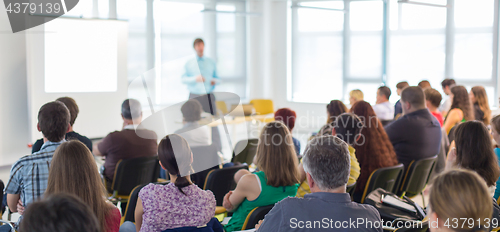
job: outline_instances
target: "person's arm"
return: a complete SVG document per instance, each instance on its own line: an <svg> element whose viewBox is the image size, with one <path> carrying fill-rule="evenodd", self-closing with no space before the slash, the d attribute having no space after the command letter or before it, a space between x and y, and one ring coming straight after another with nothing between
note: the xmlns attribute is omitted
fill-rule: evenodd
<svg viewBox="0 0 500 232"><path fill-rule="evenodd" d="M452 141L451 146L450 144L450 149L447 155L446 160L445 170L449 170L454 168L456 165L456 150L455 141Z"/></svg>
<svg viewBox="0 0 500 232"><path fill-rule="evenodd" d="M224 198L223 206L225 207L228 212L232 212L237 209L240 204L247 198L249 198L253 196L257 197L260 193L260 191L257 180L258 177L254 174L248 174L243 176L237 184L236 189L233 191L228 192Z"/></svg>
<svg viewBox="0 0 500 232"><path fill-rule="evenodd" d="M95 143L93 146L93 154L96 156L106 156L108 148L113 144L111 134L109 134L99 142Z"/></svg>
<svg viewBox="0 0 500 232"><path fill-rule="evenodd" d="M144 213L143 208L142 202L141 198L138 198L135 210L135 219L136 231L140 231L142 224L142 217Z"/></svg>
<svg viewBox="0 0 500 232"><path fill-rule="evenodd" d="M181 78L182 83L185 84L193 84L197 82L197 76L195 76L191 74L189 65L191 61L189 61L185 64L184 69L184 73Z"/></svg>
<svg viewBox="0 0 500 232"><path fill-rule="evenodd" d="M213 66L213 71L214 69L212 78L211 82L211 85L214 86L220 83L220 79L217 74L217 69L215 61L213 63L214 68Z"/></svg>
<svg viewBox="0 0 500 232"><path fill-rule="evenodd" d="M7 194L7 204L11 212L18 212L17 208L19 200L20 200L20 194Z"/></svg>
<svg viewBox="0 0 500 232"><path fill-rule="evenodd" d="M448 134L453 127L454 126L460 121L462 117L461 117L462 115L461 111L457 109L454 109L450 111L448 116L445 121L443 127L447 134Z"/></svg>
<svg viewBox="0 0 500 232"><path fill-rule="evenodd" d="M400 121L404 119L402 119L393 122L386 126L384 128L389 139L393 145L394 145L404 140L405 136L404 132L405 133L407 133L407 131L405 127L404 129L404 124L401 123L404 121Z"/></svg>

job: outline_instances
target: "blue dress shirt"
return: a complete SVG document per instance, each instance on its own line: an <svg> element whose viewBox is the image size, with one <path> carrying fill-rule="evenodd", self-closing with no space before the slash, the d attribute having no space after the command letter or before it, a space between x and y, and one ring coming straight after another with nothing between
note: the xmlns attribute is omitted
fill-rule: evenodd
<svg viewBox="0 0 500 232"><path fill-rule="evenodd" d="M206 57L197 57L188 61L185 65L185 72L182 78L182 83L186 84L190 93L199 95L211 93L216 85L211 85L211 81L215 79L217 84L219 78L216 73L216 64L214 60L210 58ZM205 82L196 82L196 77L201 74L205 78Z"/></svg>

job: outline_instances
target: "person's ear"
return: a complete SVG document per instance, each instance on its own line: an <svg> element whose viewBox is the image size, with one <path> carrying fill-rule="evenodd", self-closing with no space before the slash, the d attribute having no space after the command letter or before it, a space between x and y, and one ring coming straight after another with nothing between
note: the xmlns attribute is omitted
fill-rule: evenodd
<svg viewBox="0 0 500 232"><path fill-rule="evenodd" d="M39 123L37 123L37 129L40 133L41 131L41 129Z"/></svg>
<svg viewBox="0 0 500 232"><path fill-rule="evenodd" d="M308 184L311 190L315 185L316 185L313 179L310 174L306 172L306 177Z"/></svg>
<svg viewBox="0 0 500 232"><path fill-rule="evenodd" d="M71 130L71 125L69 122L68 125L66 133L70 132Z"/></svg>
<svg viewBox="0 0 500 232"><path fill-rule="evenodd" d="M124 118L123 114L120 114L123 120L125 120L125 116Z"/></svg>
<svg viewBox="0 0 500 232"><path fill-rule="evenodd" d="M336 136L336 132L335 128L332 128L332 136Z"/></svg>

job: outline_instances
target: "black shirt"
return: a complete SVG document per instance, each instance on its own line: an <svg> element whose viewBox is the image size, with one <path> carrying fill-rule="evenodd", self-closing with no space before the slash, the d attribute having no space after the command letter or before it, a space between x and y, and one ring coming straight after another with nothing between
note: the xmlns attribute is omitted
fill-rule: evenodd
<svg viewBox="0 0 500 232"><path fill-rule="evenodd" d="M441 140L442 134L440 124L434 116L426 109L422 109L403 116L385 127L388 136L394 148L399 162L404 164L406 169L412 160L417 160L430 157L435 156L440 152Z"/></svg>
<svg viewBox="0 0 500 232"><path fill-rule="evenodd" d="M76 139L80 141L86 145L92 153L92 141L88 138L85 136L83 136L76 132L73 131L71 132L66 133L65 139L67 140ZM32 153L36 152L40 150L44 142L43 143L43 139L39 139L33 144L32 149Z"/></svg>
<svg viewBox="0 0 500 232"><path fill-rule="evenodd" d="M475 120L481 121L481 123L484 119L484 112L483 112L477 102L476 104L475 102L474 107Z"/></svg>

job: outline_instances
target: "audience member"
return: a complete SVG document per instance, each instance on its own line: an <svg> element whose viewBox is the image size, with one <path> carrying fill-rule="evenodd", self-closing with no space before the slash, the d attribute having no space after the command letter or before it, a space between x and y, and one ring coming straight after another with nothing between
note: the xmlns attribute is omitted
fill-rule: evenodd
<svg viewBox="0 0 500 232"><path fill-rule="evenodd" d="M438 109L441 104L442 96L438 91L432 88L428 88L424 90L424 91L426 103L427 108L433 116L437 119L441 126L443 126L444 122L444 118L442 114Z"/></svg>
<svg viewBox="0 0 500 232"><path fill-rule="evenodd" d="M399 82L396 86L397 94L399 96L401 96L401 93L403 89L409 86L408 82L404 81L403 82ZM398 100L395 105L394 119L395 118L396 120L399 116L397 115L401 115L403 113L402 110L400 100Z"/></svg>
<svg viewBox="0 0 500 232"><path fill-rule="evenodd" d="M418 87L419 87L423 90L427 89L428 88L432 88L430 82L426 80L424 80L418 83Z"/></svg>
<svg viewBox="0 0 500 232"><path fill-rule="evenodd" d="M28 206L33 202L39 199L44 193L47 187L47 183L49 174L49 167L53 157L54 152L58 146L65 142L64 138L70 127L70 113L66 106L61 102L57 101L53 101L45 104L40 109L38 115L38 121L37 128L43 135L44 143L39 151L27 156L24 156L12 165L9 180L5 188L5 192L7 195L7 203L11 212L18 212L17 208L19 203L20 206Z"/></svg>
<svg viewBox="0 0 500 232"><path fill-rule="evenodd" d="M496 115L498 116L493 117L491 121L491 133L492 137L496 143L498 147L499 144L500 146L500 115ZM498 199L500 196L500 177L496 182L496 188L494 196L495 199ZM497 155L497 160L499 163L500 166L500 148L496 147L495 146L494 150L496 157Z"/></svg>
<svg viewBox="0 0 500 232"><path fill-rule="evenodd" d="M258 232L268 232L288 231L292 228L297 228L298 221L307 222L320 222L327 218L333 221L326 227L314 227L314 229L305 227L297 230L302 231L382 231L382 227L368 226L366 222L371 223L380 222L381 218L377 210L373 207L369 205L352 202L348 193L346 193L346 185L349 178L350 160L348 145L339 138L331 136L321 136L313 139L308 145L304 154L303 163L309 185L312 193L308 194L303 198L286 198L276 204L270 212L266 215L264 220L256 226ZM357 221L360 219L364 220L365 224L356 228L349 229L336 227L334 221Z"/></svg>
<svg viewBox="0 0 500 232"><path fill-rule="evenodd" d="M73 130L73 126L78 115L79 111L78 105L77 105L75 100L73 98L67 97L62 97L57 99L57 101L59 101L65 104L65 105L68 109L70 113L70 127L69 132L67 132L65 136L66 140L76 139L80 141L86 145L90 150L92 153L92 142L90 139L85 136L81 135ZM43 138L38 140L33 144L32 149L32 153L36 152L40 150L44 142Z"/></svg>
<svg viewBox="0 0 500 232"><path fill-rule="evenodd" d="M394 108L389 101L389 99L391 95L391 89L386 86L381 86L377 91L376 105L373 106L373 109L377 117L381 120L386 121L393 120L394 118Z"/></svg>
<svg viewBox="0 0 500 232"><path fill-rule="evenodd" d="M178 134L184 138L188 143L192 147L204 146L208 146L212 144L211 131L207 126L200 126L198 122L201 120L201 115L203 111L202 106L199 101L195 99L191 99L182 104L181 111L183 115L183 127L175 132L175 134Z"/></svg>
<svg viewBox="0 0 500 232"><path fill-rule="evenodd" d="M84 144L77 140L73 140L62 144L58 147L54 153L49 174L47 187L45 195L50 196L50 195L62 193L75 195L90 207L91 211L97 218L102 231L111 232L118 232L120 224L121 216L119 209L112 204L106 201L107 195L105 191L103 183L98 171L96 164L91 152Z"/></svg>
<svg viewBox="0 0 500 232"><path fill-rule="evenodd" d="M446 95L450 95L451 93L451 88L456 85L456 83L454 79L446 79L441 82L441 83L443 91ZM439 109L444 116L446 116L451 107L452 103L452 99L447 97Z"/></svg>
<svg viewBox="0 0 500 232"><path fill-rule="evenodd" d="M334 126L334 123L336 119L339 115L348 111L347 107L341 101L337 100L333 100L328 104L327 105L327 113L328 119L326 125L323 126L317 134L317 136L330 135L332 135L332 131Z"/></svg>
<svg viewBox="0 0 500 232"><path fill-rule="evenodd" d="M413 160L418 160L435 156L439 153L441 142L441 128L439 123L426 108L424 92L420 87L406 87L401 94L401 102L403 110L403 116L385 127L386 132L395 150L399 163L403 163L406 169Z"/></svg>
<svg viewBox="0 0 500 232"><path fill-rule="evenodd" d="M485 90L484 87L480 86L476 86L471 88L471 90L469 94L470 100L473 105L474 115L476 120L483 122L484 124L488 126L490 122L491 118L491 110L488 102L488 98Z"/></svg>
<svg viewBox="0 0 500 232"><path fill-rule="evenodd" d="M443 127L448 134L450 134L451 129L458 124L467 121L474 120L474 114L472 110L472 105L469 98L467 91L464 86L455 86L451 88L450 97L452 104L448 114L445 119L444 125ZM453 141L453 136L452 134L450 141Z"/></svg>
<svg viewBox="0 0 500 232"><path fill-rule="evenodd" d="M358 89L357 89L350 91L349 96L350 96L349 100L350 102L350 106L354 105L357 101L363 101L364 99L364 95L362 91Z"/></svg>
<svg viewBox="0 0 500 232"><path fill-rule="evenodd" d="M350 156L350 173L347 185L355 184L360 174L360 167L356 157L355 150L352 146L359 140L361 136L360 133L363 127L363 123L359 117L354 114L350 113L344 113L338 116L333 124L334 126L333 130L332 135L338 137L348 144L348 148ZM300 178L301 184L297 192L297 197L302 197L306 194L311 192L310 188L306 180L306 175L303 167L300 163L299 168Z"/></svg>
<svg viewBox="0 0 500 232"><path fill-rule="evenodd" d="M164 231L168 229L183 227L204 226L214 217L216 204L215 197L211 191L201 189L191 182L190 175L193 174L192 163L192 153L188 142L180 136L175 134L171 134L162 139L158 147L158 155L162 168L168 172L170 177L170 183L166 185L156 184L151 183L140 190L135 212L135 225L131 222L125 222L120 229L121 232L136 231L144 232L148 231Z"/></svg>
<svg viewBox="0 0 500 232"><path fill-rule="evenodd" d="M140 133L143 135L148 135L150 139L137 135L134 126L140 124L142 120L142 112L140 103L136 100L132 99L126 99L122 105L122 118L124 122L122 130L113 132L107 135L100 143L96 144L96 148L94 150L94 156L105 156L104 171L102 172L107 184L106 188L109 190L114 177L115 167L119 160L150 156L156 155L157 151L157 145L156 132L145 130Z"/></svg>
<svg viewBox="0 0 500 232"><path fill-rule="evenodd" d="M446 169L459 168L468 169L476 172L485 180L487 185L490 189L491 197L493 196L496 188L495 184L500 175L500 170L498 161L494 152L490 134L483 123L476 121L470 121L458 125L455 132L455 141L452 143L450 151L447 157Z"/></svg>
<svg viewBox="0 0 500 232"><path fill-rule="evenodd" d="M427 215L429 216L430 232L447 231L489 231L491 219L493 212L492 201L490 197L485 183L477 174L470 171L457 169L445 172L437 176L433 181L430 189L428 210ZM461 223L454 224L453 222L461 219L465 219L469 222L473 221L473 223Z"/></svg>
<svg viewBox="0 0 500 232"><path fill-rule="evenodd" d="M274 115L274 119L277 121L281 121L282 123L286 125L290 132L291 133L294 127L297 116L296 117L296 112L288 108L283 108L277 110ZM297 156L300 156L300 150L301 146L299 140L293 137L292 138L293 143Z"/></svg>
<svg viewBox="0 0 500 232"><path fill-rule="evenodd" d="M235 180L237 184L236 189L230 192L224 197L223 206L230 212L234 212L229 222L225 227L226 232L241 230L245 220L250 211L256 207L270 205L272 205L287 197L295 196L297 191L299 180L299 174L297 168L298 162L293 149L291 136L289 130L282 122L276 121L267 124L263 129L259 139L256 156L255 163L260 171L253 174L244 169L239 171L235 175Z"/></svg>
<svg viewBox="0 0 500 232"><path fill-rule="evenodd" d="M364 126L361 132L360 138L354 145L355 153L361 168L360 175L357 181L356 188L356 192L360 192L364 190L368 178L375 169L386 167L390 167L398 164L397 156L391 143L381 123L377 118L370 104L364 101L359 101L351 109L351 113L357 114L363 122Z"/></svg>
<svg viewBox="0 0 500 232"><path fill-rule="evenodd" d="M72 232L102 232L98 220L86 203L74 196L65 194L54 194L41 201L35 202L26 210L24 218L20 226L19 232Z"/></svg>

